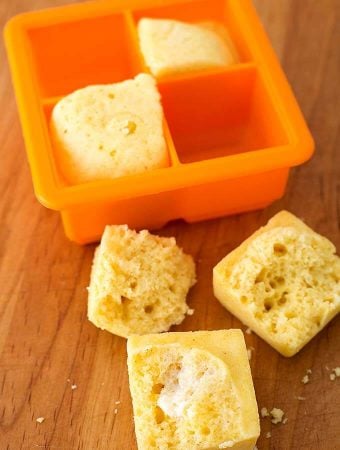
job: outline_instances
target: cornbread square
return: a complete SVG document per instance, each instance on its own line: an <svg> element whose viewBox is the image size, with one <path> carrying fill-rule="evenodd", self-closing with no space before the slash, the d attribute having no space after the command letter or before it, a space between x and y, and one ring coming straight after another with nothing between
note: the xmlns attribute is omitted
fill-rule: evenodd
<svg viewBox="0 0 340 450"><path fill-rule="evenodd" d="M282 211L273 217L266 226L262 227L236 249L219 262L213 270L214 294L225 307L284 356L291 356L295 354L315 336L340 310L340 258L334 254L336 249L330 241L315 232L292 214Z"/></svg>
<svg viewBox="0 0 340 450"><path fill-rule="evenodd" d="M180 450L196 449L194 450L229 448L240 450L253 450L255 444L260 432L257 406L243 333L239 330L221 330L217 331L207 331L168 333L157 335L131 336L127 343L129 380L133 404L136 435L139 450L173 449Z"/></svg>
<svg viewBox="0 0 340 450"><path fill-rule="evenodd" d="M76 184L100 180L106 180L128 175L139 173L168 165L168 153L163 131L163 112L160 101L160 97L154 78L147 74L139 74L133 79L114 84L89 86L74 92L60 100L53 109L50 124L51 136L55 155L60 171L69 183Z"/></svg>
<svg viewBox="0 0 340 450"><path fill-rule="evenodd" d="M167 238L155 236L144 230L138 233L130 229L125 225L118 226L106 226L100 245L96 250L92 269L88 301L88 319L98 327L120 336L127 337L132 334L156 333L168 330L172 325L181 323L189 309L186 303L186 296L190 288L195 282L195 265L191 256L187 255L177 246L174 238Z"/></svg>
<svg viewBox="0 0 340 450"><path fill-rule="evenodd" d="M146 64L153 75L159 78L179 73L203 70L211 68L228 66L237 62L237 55L234 47L227 30L223 25L216 22L210 22L193 24L169 19L157 19L143 18L138 23L138 32L141 50Z"/></svg>

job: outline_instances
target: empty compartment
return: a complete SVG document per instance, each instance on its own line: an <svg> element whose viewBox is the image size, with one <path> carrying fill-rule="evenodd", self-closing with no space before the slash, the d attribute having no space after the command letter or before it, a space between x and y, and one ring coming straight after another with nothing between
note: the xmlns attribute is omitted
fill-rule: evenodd
<svg viewBox="0 0 340 450"><path fill-rule="evenodd" d="M251 57L249 49L243 36L242 28L238 22L237 16L233 13L233 0L205 0L203 1L197 1L193 2L189 1L144 9L135 10L133 14L136 24L142 18L172 19L192 23L209 22L214 21L223 24L227 29L230 37L236 49L240 62L250 61Z"/></svg>
<svg viewBox="0 0 340 450"><path fill-rule="evenodd" d="M264 84L255 67L244 65L242 69L222 72L208 75L202 75L190 78L159 83L163 106L174 144L181 162L185 163L221 157L238 153L284 145L289 142L277 111Z"/></svg>
<svg viewBox="0 0 340 450"><path fill-rule="evenodd" d="M29 30L28 35L40 91L43 97L61 96L91 84L113 83L134 77L138 73L142 71L134 39L130 32L130 26L124 13L111 15L95 17L72 22L65 22Z"/></svg>

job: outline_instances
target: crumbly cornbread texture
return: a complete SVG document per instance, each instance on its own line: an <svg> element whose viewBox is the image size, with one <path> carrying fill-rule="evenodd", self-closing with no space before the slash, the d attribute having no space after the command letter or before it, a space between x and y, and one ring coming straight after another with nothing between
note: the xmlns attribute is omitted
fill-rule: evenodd
<svg viewBox="0 0 340 450"><path fill-rule="evenodd" d="M156 335L133 336L128 339L128 360L129 380L133 403L136 434L139 450L159 450L216 449L230 447L240 450L252 450L259 435L259 421L257 407L243 334L240 330L222 330L179 333L167 333Z"/></svg>
<svg viewBox="0 0 340 450"><path fill-rule="evenodd" d="M237 55L234 47L227 30L223 25L216 22L208 22L196 24L167 19L160 19L142 18L138 24L138 31L141 50L146 64L149 68L152 74L158 78L185 72L204 70L212 68L228 66L237 62Z"/></svg>
<svg viewBox="0 0 340 450"><path fill-rule="evenodd" d="M315 232L292 214L283 211L274 216L271 220L226 257L213 270L214 294L226 308L282 354L286 356L293 356L328 323L340 310L340 259L335 253L336 249L329 240Z"/></svg>
<svg viewBox="0 0 340 450"><path fill-rule="evenodd" d="M154 78L147 74L140 74L133 79L110 85L93 85L78 90L65 97L57 103L52 112L50 126L55 155L60 171L69 183L76 184L100 180L106 180L128 175L139 173L168 165L168 156L166 144L163 132L163 113L160 101L160 97Z"/></svg>
<svg viewBox="0 0 340 450"><path fill-rule="evenodd" d="M93 264L89 289L88 310L88 319L97 326L120 336L127 337L132 334L156 333L168 330L172 325L181 323L189 309L186 303L186 297L190 288L195 282L195 265L191 256L187 255L177 246L174 238L167 238L155 236L144 230L138 233L130 229L125 225L119 226L106 226L100 245L96 250Z"/></svg>

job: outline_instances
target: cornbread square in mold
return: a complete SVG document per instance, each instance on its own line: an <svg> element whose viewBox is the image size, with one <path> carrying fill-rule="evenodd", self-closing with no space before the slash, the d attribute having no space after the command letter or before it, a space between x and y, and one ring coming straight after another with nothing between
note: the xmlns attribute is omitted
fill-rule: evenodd
<svg viewBox="0 0 340 450"><path fill-rule="evenodd" d="M237 62L238 57L227 30L222 24L215 22L210 22L190 23L169 19L142 18L138 23L138 33L141 50L145 63L153 75L159 79L169 76L194 72L203 71L216 68L225 68Z"/></svg>
<svg viewBox="0 0 340 450"><path fill-rule="evenodd" d="M92 85L78 90L61 99L53 109L50 124L50 129L54 152L60 171L71 185L102 180L108 180L169 166L169 161L167 147L164 135L163 124L163 111L160 101L160 95L157 89L155 79L151 75L142 73L132 79L117 83L102 85Z"/></svg>

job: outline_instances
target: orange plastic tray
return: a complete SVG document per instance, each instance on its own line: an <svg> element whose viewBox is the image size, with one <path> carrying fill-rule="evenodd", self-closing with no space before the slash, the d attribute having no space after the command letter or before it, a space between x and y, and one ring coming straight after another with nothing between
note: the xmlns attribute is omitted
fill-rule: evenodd
<svg viewBox="0 0 340 450"><path fill-rule="evenodd" d="M36 196L45 207L60 211L67 236L76 242L83 243L98 240L106 224L126 223L135 228L159 228L171 220L181 218L190 222L264 207L283 195L290 168L303 162L311 156L314 144L299 108L250 0L158 1L115 0L90 2L19 15L10 20L5 29L5 38ZM158 82L165 114L164 126L170 158L169 167L113 180L74 185L67 185L56 166L48 125L51 110L58 100L76 89L92 84L117 82L147 71L139 50L136 25L141 17L171 18L191 22L218 20L227 26L240 56L240 63L224 69L173 77Z"/></svg>

